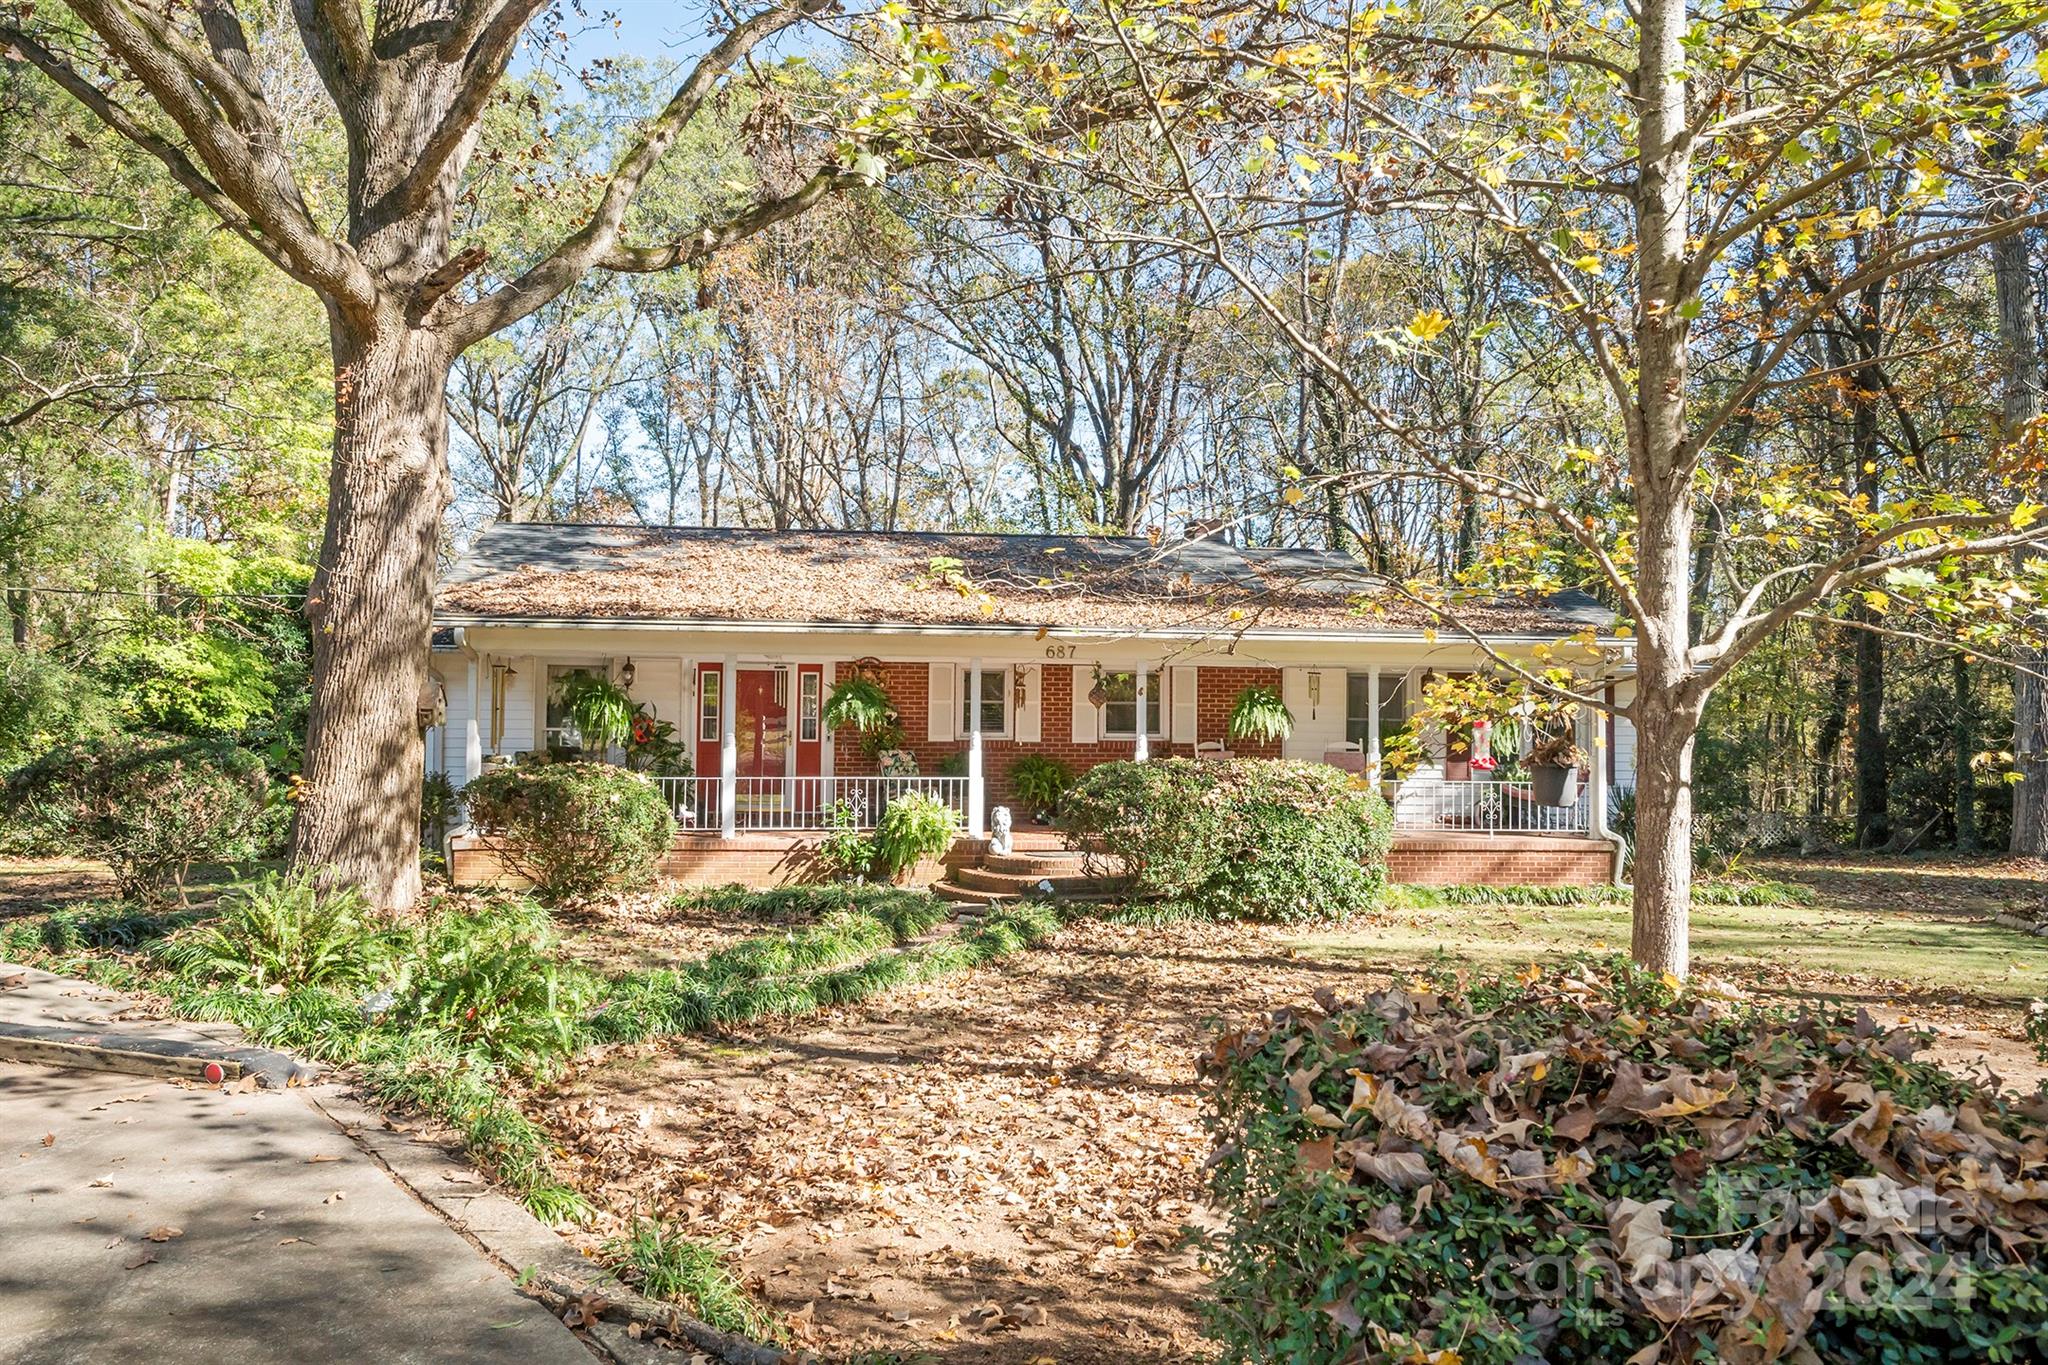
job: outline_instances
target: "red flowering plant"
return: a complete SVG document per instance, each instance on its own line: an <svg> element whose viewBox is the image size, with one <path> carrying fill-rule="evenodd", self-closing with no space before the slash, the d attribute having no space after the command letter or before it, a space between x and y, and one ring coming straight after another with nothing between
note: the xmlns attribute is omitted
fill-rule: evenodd
<svg viewBox="0 0 2048 1365"><path fill-rule="evenodd" d="M631 717L624 749L625 764L630 769L653 776L678 777L691 775L693 769L682 744L676 739L676 725L662 720L642 705L635 709Z"/></svg>

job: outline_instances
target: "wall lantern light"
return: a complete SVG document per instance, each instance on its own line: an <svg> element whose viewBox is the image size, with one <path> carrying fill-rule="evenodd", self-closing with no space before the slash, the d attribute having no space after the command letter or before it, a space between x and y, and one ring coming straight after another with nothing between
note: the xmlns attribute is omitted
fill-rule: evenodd
<svg viewBox="0 0 2048 1365"><path fill-rule="evenodd" d="M630 689L633 685L637 675L637 671L632 659L628 657L621 668L619 674L619 682L622 687Z"/></svg>

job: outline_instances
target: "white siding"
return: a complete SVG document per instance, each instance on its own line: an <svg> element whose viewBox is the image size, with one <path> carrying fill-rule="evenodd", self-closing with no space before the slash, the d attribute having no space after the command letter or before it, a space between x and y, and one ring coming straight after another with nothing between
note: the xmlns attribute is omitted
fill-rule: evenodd
<svg viewBox="0 0 2048 1365"><path fill-rule="evenodd" d="M633 657L635 680L628 693L635 702L651 710L657 719L675 724L679 737L689 732L682 676L683 661L679 659Z"/></svg>
<svg viewBox="0 0 2048 1365"><path fill-rule="evenodd" d="M496 751L505 755L532 751L536 746L537 727L541 724L540 700L545 683L545 663L530 655L500 661L511 665L516 673L506 689L501 734ZM489 679L487 674L480 682L482 690L481 705L489 707Z"/></svg>
<svg viewBox="0 0 2048 1365"><path fill-rule="evenodd" d="M469 713L468 660L459 654L450 653L433 661L444 681L446 696L445 723L436 729L437 750L427 755L430 770L447 773L458 786L464 779L463 763Z"/></svg>
<svg viewBox="0 0 2048 1365"><path fill-rule="evenodd" d="M1282 673L1282 698L1294 720L1293 732L1283 744L1283 754L1287 757L1321 761L1328 749L1344 742L1346 731L1346 672L1335 668L1283 668ZM1319 675L1318 700L1310 701L1311 675Z"/></svg>

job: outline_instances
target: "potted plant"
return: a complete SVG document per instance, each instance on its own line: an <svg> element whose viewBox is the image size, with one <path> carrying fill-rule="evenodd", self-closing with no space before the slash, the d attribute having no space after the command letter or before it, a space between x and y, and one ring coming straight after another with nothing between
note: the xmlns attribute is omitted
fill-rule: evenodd
<svg viewBox="0 0 2048 1365"><path fill-rule="evenodd" d="M1236 698L1226 724L1226 734L1229 739L1261 744L1271 744L1283 741L1293 734L1294 719L1278 691L1272 687L1255 685L1244 688Z"/></svg>
<svg viewBox="0 0 2048 1365"><path fill-rule="evenodd" d="M832 729L849 729L858 735L860 751L875 760L883 776L917 773L916 759L907 751L899 712L879 682L869 675L859 674L837 683L825 702L822 714L825 724Z"/></svg>
<svg viewBox="0 0 2048 1365"><path fill-rule="evenodd" d="M1523 759L1529 772L1532 798L1539 805L1555 807L1570 805L1576 800L1576 774L1586 761L1585 756L1570 733L1542 733L1535 739Z"/></svg>
<svg viewBox="0 0 2048 1365"><path fill-rule="evenodd" d="M1040 754L1027 754L1019 759L1010 771L1010 781L1020 803L1031 810L1034 823L1041 825L1049 824L1058 804L1074 780L1071 771L1056 759Z"/></svg>
<svg viewBox="0 0 2048 1365"><path fill-rule="evenodd" d="M630 738L636 706L624 687L607 678L579 671L563 679L559 686L560 698L580 737L582 749L600 758L614 745L624 746Z"/></svg>
<svg viewBox="0 0 2048 1365"><path fill-rule="evenodd" d="M675 739L676 728L673 723L661 720L643 706L633 713L624 747L625 764L628 768L656 777L687 777L694 769L682 744Z"/></svg>

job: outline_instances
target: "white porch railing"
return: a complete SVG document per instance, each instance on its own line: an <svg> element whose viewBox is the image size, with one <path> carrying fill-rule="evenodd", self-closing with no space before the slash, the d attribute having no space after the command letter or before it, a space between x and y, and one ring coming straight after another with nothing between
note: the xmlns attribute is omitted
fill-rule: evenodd
<svg viewBox="0 0 2048 1365"><path fill-rule="evenodd" d="M913 791L938 797L960 814L965 827L970 785L967 776L909 776L760 777L740 776L731 779L735 828L750 831L816 831L832 827L834 811L843 803L855 828L873 829L890 800ZM716 833L721 830L722 778L714 776L656 778L681 830Z"/></svg>
<svg viewBox="0 0 2048 1365"><path fill-rule="evenodd" d="M1568 805L1539 804L1528 782L1485 778L1454 780L1422 777L1409 779L1400 786L1393 802L1397 829L1419 832L1474 832L1490 834L1534 834L1589 833L1592 827L1589 784L1578 782Z"/></svg>

